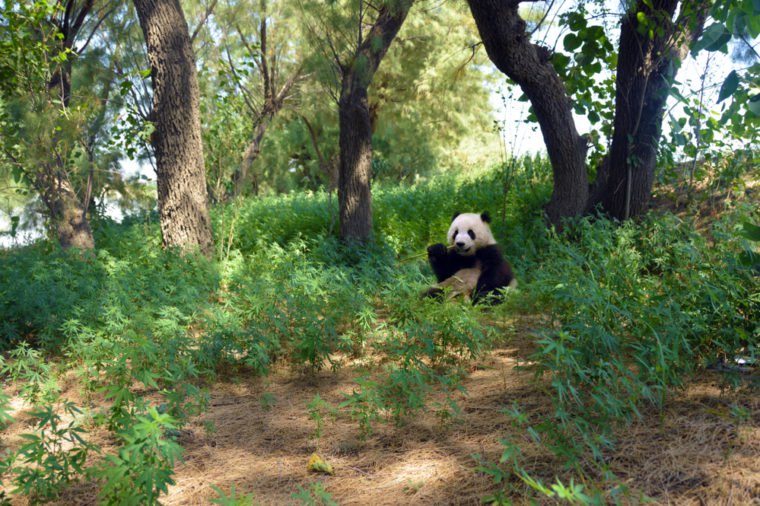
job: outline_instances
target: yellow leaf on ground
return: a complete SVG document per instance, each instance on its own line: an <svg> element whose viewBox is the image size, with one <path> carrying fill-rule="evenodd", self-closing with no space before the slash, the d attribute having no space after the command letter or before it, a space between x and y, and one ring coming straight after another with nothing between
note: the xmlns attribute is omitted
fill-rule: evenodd
<svg viewBox="0 0 760 506"><path fill-rule="evenodd" d="M307 470L309 471L323 473L331 475L334 475L333 467L321 458L317 453L313 453L310 458L307 465Z"/></svg>

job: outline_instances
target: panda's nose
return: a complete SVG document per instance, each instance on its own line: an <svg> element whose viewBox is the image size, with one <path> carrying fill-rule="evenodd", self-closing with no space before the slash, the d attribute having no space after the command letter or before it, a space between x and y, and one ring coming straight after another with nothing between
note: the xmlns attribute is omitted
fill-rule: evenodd
<svg viewBox="0 0 760 506"><path fill-rule="evenodd" d="M463 242L456 242L456 246L460 248L461 248L465 246L465 243Z"/></svg>

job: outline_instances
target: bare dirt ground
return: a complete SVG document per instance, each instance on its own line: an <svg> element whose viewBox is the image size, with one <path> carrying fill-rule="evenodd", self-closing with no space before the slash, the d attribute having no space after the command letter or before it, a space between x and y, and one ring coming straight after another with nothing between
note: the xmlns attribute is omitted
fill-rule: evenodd
<svg viewBox="0 0 760 506"><path fill-rule="evenodd" d="M490 478L475 471L474 453L495 461L502 454L500 439L508 435L521 441L529 470L551 482L556 475L568 483L561 466L512 425L502 410L516 401L533 417L549 416L549 399L529 371L515 368L528 351L515 345L497 348L472 368L464 384L468 394L459 396L460 416L444 422L432 409L399 426L378 422L374 434L363 441L359 436L358 423L344 417L326 419L321 439L314 438L315 423L308 417L307 404L317 395L337 406L355 386L356 371L350 366L309 379L285 367L274 370L270 376L233 383L219 382L212 387L210 408L182 431L179 441L185 449L183 461L176 466L175 483L161 502L167 505L206 505L217 495L212 485L226 492L253 493L257 504L294 504L293 492L320 481L337 503L352 505L431 504L480 504L483 497L497 490ZM610 469L635 492L623 502L634 503L645 495L660 504L760 504L760 399L748 391L728 392L721 390L717 373L707 373L671 398L662 412L646 412L642 420L620 430L617 449L609 458ZM59 504L96 504L97 485L86 482L74 485L59 499ZM19 412L16 422L1 434L5 445L15 447L20 433L32 430L29 417ZM334 477L307 472L306 465L314 450L335 468ZM520 480L514 480L512 493L519 504L534 496ZM737 418L733 405L743 408L745 416ZM106 437L97 442L107 450L110 444ZM18 498L13 504L25 504Z"/></svg>

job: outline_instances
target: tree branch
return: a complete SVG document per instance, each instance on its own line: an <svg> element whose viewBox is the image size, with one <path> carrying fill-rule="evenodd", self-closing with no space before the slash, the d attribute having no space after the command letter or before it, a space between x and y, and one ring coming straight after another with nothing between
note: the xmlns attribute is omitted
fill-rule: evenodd
<svg viewBox="0 0 760 506"><path fill-rule="evenodd" d="M190 36L190 40L191 44L192 44L214 10L219 0L212 0L206 9L201 19L196 27L192 32Z"/></svg>

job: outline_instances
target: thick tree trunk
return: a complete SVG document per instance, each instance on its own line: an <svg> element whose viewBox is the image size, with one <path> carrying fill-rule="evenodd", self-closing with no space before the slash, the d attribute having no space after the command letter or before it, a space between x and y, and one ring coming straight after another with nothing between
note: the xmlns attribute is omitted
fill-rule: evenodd
<svg viewBox="0 0 760 506"><path fill-rule="evenodd" d="M371 175L372 146L371 141L372 134L367 90L383 58L406 18L412 4L412 0L402 0L394 5L385 5L381 7L376 21L359 45L350 64L342 69L342 84L339 102L339 145L340 155L338 185L340 232L342 240L366 242L371 238L372 226L371 193L370 185Z"/></svg>
<svg viewBox="0 0 760 506"><path fill-rule="evenodd" d="M525 23L518 14L519 0L468 0L469 5L488 55L497 68L517 83L530 100L539 123L553 169L553 194L545 210L550 222L559 225L561 218L579 215L584 211L588 197L588 183L585 159L587 144L578 134L572 115L572 106L564 85L550 62L551 55L548 49L530 42Z"/></svg>
<svg viewBox="0 0 760 506"><path fill-rule="evenodd" d="M366 87L352 91L344 91L341 95L339 106L339 123L340 135L339 140L340 158L338 190L340 214L340 231L342 239L366 241L370 238L372 227L371 198L371 165L372 153L370 121Z"/></svg>
<svg viewBox="0 0 760 506"><path fill-rule="evenodd" d="M152 117L155 124L153 142L156 156L159 212L164 245L177 246L184 250L198 248L207 255L212 253L213 243L209 212L199 114L199 91L192 47L186 21L178 0L133 0L146 41L148 56L152 67L153 99Z"/></svg>
<svg viewBox="0 0 760 506"><path fill-rule="evenodd" d="M685 57L690 46L701 32L710 3L694 0L681 2L679 19L672 20L679 6L678 0L656 0L652 2L639 0L622 19L616 86L616 105L613 137L610 152L599 171L598 178L591 193L589 208L599 204L608 215L620 219L627 219L647 210L656 170L657 150L665 108L671 85L681 61ZM638 12L643 12L651 22L657 20L662 32L650 38L647 28L639 30Z"/></svg>

